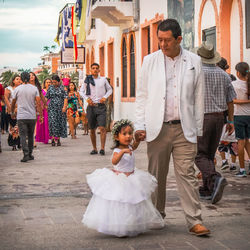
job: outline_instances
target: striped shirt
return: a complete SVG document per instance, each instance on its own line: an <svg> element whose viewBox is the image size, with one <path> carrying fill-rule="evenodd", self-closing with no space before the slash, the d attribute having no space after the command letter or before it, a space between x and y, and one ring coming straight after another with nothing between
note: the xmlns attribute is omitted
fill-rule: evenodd
<svg viewBox="0 0 250 250"><path fill-rule="evenodd" d="M205 106L204 113L208 113L221 112L226 111L228 108L227 103L231 102L236 98L236 94L232 85L231 80L227 73L218 67L214 65L208 64L203 64L202 68L204 73L205 83Z"/></svg>

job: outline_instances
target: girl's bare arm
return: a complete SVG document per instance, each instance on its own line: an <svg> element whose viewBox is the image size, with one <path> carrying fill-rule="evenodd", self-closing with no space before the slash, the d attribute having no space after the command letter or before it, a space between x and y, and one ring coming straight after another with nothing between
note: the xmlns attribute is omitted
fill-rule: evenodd
<svg viewBox="0 0 250 250"><path fill-rule="evenodd" d="M122 157L124 153L128 153L130 154L132 153L130 149L128 148L124 149L122 149L119 153L115 152L114 153L112 159L112 164L114 165L118 164Z"/></svg>

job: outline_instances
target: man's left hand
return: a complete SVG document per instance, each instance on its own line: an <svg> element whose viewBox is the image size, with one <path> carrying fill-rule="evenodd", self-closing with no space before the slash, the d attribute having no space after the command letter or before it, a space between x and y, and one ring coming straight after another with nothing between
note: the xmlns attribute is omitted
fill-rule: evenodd
<svg viewBox="0 0 250 250"><path fill-rule="evenodd" d="M106 97L105 99L104 97L100 99L100 103L105 103L106 101Z"/></svg>

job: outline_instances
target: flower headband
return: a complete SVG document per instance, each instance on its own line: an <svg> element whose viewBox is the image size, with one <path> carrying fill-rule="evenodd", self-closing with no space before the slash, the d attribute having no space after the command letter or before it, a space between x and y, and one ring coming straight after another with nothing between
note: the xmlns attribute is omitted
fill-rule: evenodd
<svg viewBox="0 0 250 250"><path fill-rule="evenodd" d="M115 136L116 136L119 129L121 127L124 125L131 126L134 131L134 127L133 124L130 120L126 119L122 119L119 121L115 122L115 123L111 131L112 137L115 142Z"/></svg>

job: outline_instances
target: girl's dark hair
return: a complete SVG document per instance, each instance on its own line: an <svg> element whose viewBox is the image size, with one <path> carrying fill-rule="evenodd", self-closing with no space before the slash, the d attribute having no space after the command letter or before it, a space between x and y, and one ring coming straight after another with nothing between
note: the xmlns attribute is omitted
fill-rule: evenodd
<svg viewBox="0 0 250 250"><path fill-rule="evenodd" d="M52 78L51 79L56 81L59 82L60 82L60 77L57 75L52 75Z"/></svg>
<svg viewBox="0 0 250 250"><path fill-rule="evenodd" d="M128 126L130 126L134 131L134 129L133 125L131 121L126 119L121 119L123 120L118 121L114 124L111 132L113 139L114 144L113 145L111 148L112 149L119 147L120 143L114 138L120 133L122 129Z"/></svg>
<svg viewBox="0 0 250 250"><path fill-rule="evenodd" d="M39 93L43 92L42 91L41 85L35 73L34 72L30 72L30 74L33 74L35 78L35 85L38 89Z"/></svg>
<svg viewBox="0 0 250 250"><path fill-rule="evenodd" d="M25 84L29 82L30 80L30 74L27 72L22 72L21 74L21 78L22 82L26 83Z"/></svg>
<svg viewBox="0 0 250 250"><path fill-rule="evenodd" d="M14 84L14 80L18 77L21 77L19 76L21 75L15 74L11 77L10 84L13 88Z"/></svg>
<svg viewBox="0 0 250 250"><path fill-rule="evenodd" d="M70 84L73 84L74 86L74 91L77 91L77 88L74 82L71 81L67 87L67 91L69 94L70 90Z"/></svg>
<svg viewBox="0 0 250 250"><path fill-rule="evenodd" d="M247 91L248 98L249 100L250 94L250 76L249 67L248 63L244 62L242 62L238 63L235 67L236 71L237 71L244 77L246 77L246 79L248 87L248 93Z"/></svg>
<svg viewBox="0 0 250 250"><path fill-rule="evenodd" d="M52 81L51 80L48 76L47 78L45 78L42 85L42 89L46 88L45 87L45 82L48 80Z"/></svg>
<svg viewBox="0 0 250 250"><path fill-rule="evenodd" d="M170 31L168 30L172 31L172 34L175 39L177 39L179 35L180 37L182 32L182 31L180 26L177 20L173 19L169 19L171 18L167 19L166 19L159 23L158 27L157 28L157 35L159 30L162 31Z"/></svg>

